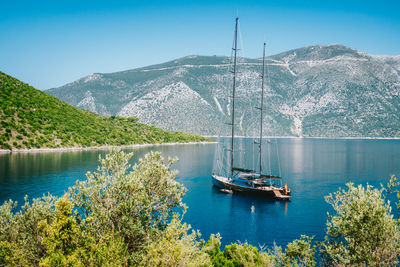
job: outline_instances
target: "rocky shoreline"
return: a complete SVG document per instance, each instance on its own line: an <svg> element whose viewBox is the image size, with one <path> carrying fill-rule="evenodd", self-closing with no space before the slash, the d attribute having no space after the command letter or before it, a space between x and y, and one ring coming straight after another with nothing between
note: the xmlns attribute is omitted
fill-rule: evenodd
<svg viewBox="0 0 400 267"><path fill-rule="evenodd" d="M28 153L49 152L65 152L78 151L101 150L108 150L114 148L123 148L121 149L137 148L155 146L162 146L179 145L183 145L206 144L213 144L217 142L192 142L180 143L176 142L174 143L162 143L144 144L122 145L121 146L113 145L96 146L88 147L74 147L52 148L42 148L20 149L16 149L10 150L0 149L0 153Z"/></svg>

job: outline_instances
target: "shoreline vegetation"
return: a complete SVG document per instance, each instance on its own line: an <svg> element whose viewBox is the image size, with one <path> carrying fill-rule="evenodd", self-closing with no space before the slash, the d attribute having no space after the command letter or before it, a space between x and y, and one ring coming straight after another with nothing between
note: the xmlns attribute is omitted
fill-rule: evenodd
<svg viewBox="0 0 400 267"><path fill-rule="evenodd" d="M49 148L36 148L24 149L10 150L0 149L0 154L5 153L35 153L56 152L64 152L81 151L102 150L107 151L105 150L119 149L117 148L124 149L132 149L145 147L162 146L188 145L205 144L214 144L218 142L212 141L200 141L198 142L184 142L162 143L136 144L128 145L120 145L122 146L112 145L97 146L87 147L71 147Z"/></svg>
<svg viewBox="0 0 400 267"><path fill-rule="evenodd" d="M0 149L12 151L26 151L30 149L58 149L82 147L125 146L144 144L173 143L179 143L213 141L211 139L194 134L190 134L183 132L171 132L149 125L139 123L137 118L113 116L107 117L101 116L92 112L79 109L64 102L23 82L4 73L0 72Z"/></svg>
<svg viewBox="0 0 400 267"><path fill-rule="evenodd" d="M99 159L99 166L95 172L88 172L86 180L78 181L61 197L48 194L40 198L29 200L28 196L19 210L18 203L11 200L3 202L0 207L0 266L217 266L272 266L276 267L293 266L398 266L400 254L400 235L399 220L393 216L389 200L394 193L400 199L399 183L393 175L387 185L379 188L348 183L346 187L326 196L325 200L332 208L327 217L325 239L321 242L316 242L313 237L302 235L284 247L276 246L268 248L238 241L221 248L221 234L212 234L204 240L200 232L183 221L185 212L188 208L182 201L187 189L176 180L177 172L171 166L178 158L165 160L160 152L149 152L132 167L129 162L133 154L115 149Z"/></svg>

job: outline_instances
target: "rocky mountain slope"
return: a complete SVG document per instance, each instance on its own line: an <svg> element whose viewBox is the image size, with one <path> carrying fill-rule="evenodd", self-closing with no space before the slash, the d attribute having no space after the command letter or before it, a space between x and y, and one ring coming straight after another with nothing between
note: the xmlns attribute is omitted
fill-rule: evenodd
<svg viewBox="0 0 400 267"><path fill-rule="evenodd" d="M371 55L340 45L310 46L281 53L267 58L267 64L264 131L266 135L345 137L374 136L391 137L400 136L400 56L379 56ZM120 72L104 74L96 73L61 87L48 90L47 92L77 107L104 115L137 116L140 122L154 125L167 130L179 130L206 135L229 134L230 111L232 78L230 58L213 56L189 56L162 64ZM257 135L259 127L259 112L256 108L260 101L262 59L240 58L238 67L237 110L236 132L241 135Z"/></svg>

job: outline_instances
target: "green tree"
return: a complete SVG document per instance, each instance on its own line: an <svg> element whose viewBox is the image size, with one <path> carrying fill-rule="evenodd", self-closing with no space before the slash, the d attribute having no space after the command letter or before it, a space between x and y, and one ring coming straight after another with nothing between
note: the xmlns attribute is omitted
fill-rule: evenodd
<svg viewBox="0 0 400 267"><path fill-rule="evenodd" d="M80 230L75 219L71 216L73 207L71 202L65 197L61 197L55 204L55 212L56 214L55 219L51 225L48 224L46 220L42 220L38 226L39 230L44 233L42 244L45 245L47 256L40 261L39 266L83 266L83 264L79 258L79 249L82 245L83 238L83 234Z"/></svg>
<svg viewBox="0 0 400 267"><path fill-rule="evenodd" d="M215 235L212 235L203 250L209 254L212 262L213 266L225 266L236 267L243 266L247 267L256 266L273 266L275 261L274 257L270 255L265 252L260 251L255 247L246 243L242 244L235 243L225 246L224 251L220 251L221 241L220 243L221 238L219 234Z"/></svg>
<svg viewBox="0 0 400 267"><path fill-rule="evenodd" d="M160 239L149 244L146 255L142 258L141 266L212 266L211 264L209 255L201 249L205 241L200 240L200 235L199 231L192 231L189 235L188 232L191 228L190 225L183 223L176 213L174 217L163 232Z"/></svg>
<svg viewBox="0 0 400 267"><path fill-rule="evenodd" d="M70 200L65 196L58 199L55 205L56 218L52 224L48 224L46 220L41 221L38 226L40 231L44 233L42 242L46 249L46 256L41 259L39 266L121 266L127 261L127 252L124 244L122 240L114 237L113 233L104 233L101 239L96 239L84 230L91 225L86 225L85 229L81 229L72 213L73 206Z"/></svg>
<svg viewBox="0 0 400 267"><path fill-rule="evenodd" d="M392 217L390 203L386 201L383 195L384 189L376 189L369 185L365 187L361 185L356 187L351 183L347 183L347 190L340 189L335 193L327 196L326 201L331 205L335 212L335 215L328 215L327 228L327 234L324 241L321 244L321 252L323 264L339 266L349 265L364 266L393 266L397 264L400 253L400 235L398 222Z"/></svg>
<svg viewBox="0 0 400 267"><path fill-rule="evenodd" d="M304 235L302 235L300 239L295 240L288 244L284 252L283 253L281 247L277 247L275 246L273 255L275 256L275 266L315 266L316 264L315 256L316 250L316 246L312 244L313 237L309 237Z"/></svg>
<svg viewBox="0 0 400 267"><path fill-rule="evenodd" d="M75 186L70 189L71 198L75 206L83 216L79 218L83 223L90 217L92 235L99 236L105 232L115 231L122 237L131 256L130 263L138 263L148 243L157 239L165 228L172 217L172 208L183 206L182 199L186 190L180 183L175 180L177 172L171 169L171 165L177 159L168 159L167 165L160 152L150 152L130 170L129 161L133 153L127 154L119 150L114 150L104 158L99 158L101 165L96 172L87 174L87 180L77 182Z"/></svg>
<svg viewBox="0 0 400 267"><path fill-rule="evenodd" d="M0 263L7 266L24 265L38 265L40 259L46 253L45 248L42 244L42 235L38 229L39 221L46 220L51 223L55 217L54 206L56 198L50 195L35 199L30 204L26 196L25 199L25 203L19 212L14 213L13 210L17 207L17 203L10 200L0 206L0 242L2 247L0 255ZM12 253L7 253L6 250L11 250Z"/></svg>

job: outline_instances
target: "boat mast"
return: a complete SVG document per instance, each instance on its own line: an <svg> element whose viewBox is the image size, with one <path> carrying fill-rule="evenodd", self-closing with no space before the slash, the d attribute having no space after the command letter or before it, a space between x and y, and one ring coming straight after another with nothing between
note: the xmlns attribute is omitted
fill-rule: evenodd
<svg viewBox="0 0 400 267"><path fill-rule="evenodd" d="M264 85L265 67L265 54L266 44L264 41L263 54L263 59L262 78L262 88L261 97L260 116L260 131L259 150L259 172L261 176L262 170L262 143L263 125L263 113L264 89Z"/></svg>
<svg viewBox="0 0 400 267"><path fill-rule="evenodd" d="M234 126L235 106L235 102L236 82L236 73L237 49L237 41L238 21L238 16L236 19L235 28L235 32L234 49L233 47L234 52L234 56L233 75L233 84L232 103L232 119L231 123L232 129L231 148L231 177L233 177L234 151Z"/></svg>

